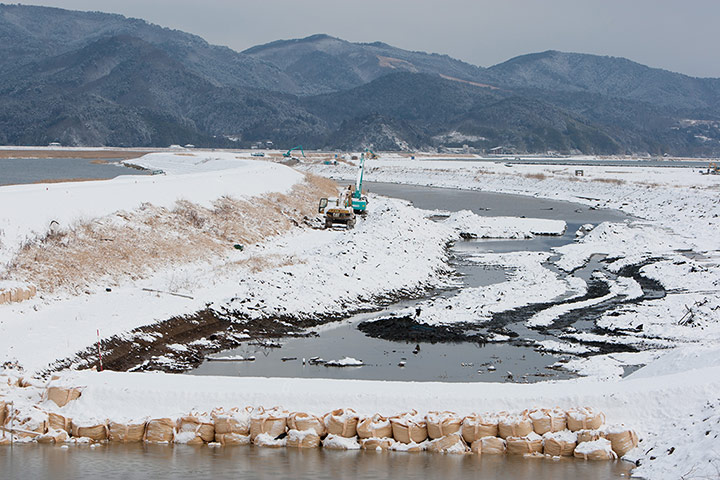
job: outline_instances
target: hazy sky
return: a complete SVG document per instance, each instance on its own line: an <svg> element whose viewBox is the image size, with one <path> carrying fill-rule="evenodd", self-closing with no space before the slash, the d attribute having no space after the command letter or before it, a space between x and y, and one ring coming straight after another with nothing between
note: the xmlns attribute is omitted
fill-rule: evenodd
<svg viewBox="0 0 720 480"><path fill-rule="evenodd" d="M355 42L382 41L401 48L446 54L476 65L489 66L517 55L550 49L626 57L644 64L696 76L720 77L720 0L447 0L439 1L417 0L119 0L30 0L21 3L81 10L96 10L143 18L150 22L200 35L213 44L226 45L237 50L279 39L298 38L317 33L325 33Z"/></svg>

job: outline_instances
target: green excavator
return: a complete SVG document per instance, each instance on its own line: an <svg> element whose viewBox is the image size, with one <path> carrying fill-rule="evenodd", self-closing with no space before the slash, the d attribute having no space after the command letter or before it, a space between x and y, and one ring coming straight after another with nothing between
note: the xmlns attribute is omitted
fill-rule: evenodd
<svg viewBox="0 0 720 480"><path fill-rule="evenodd" d="M289 150L285 153L283 153L283 157L284 157L288 158L292 156L292 152L299 149L300 150L303 157L306 158L306 157L304 154L303 148L302 145L301 145L294 147Z"/></svg>

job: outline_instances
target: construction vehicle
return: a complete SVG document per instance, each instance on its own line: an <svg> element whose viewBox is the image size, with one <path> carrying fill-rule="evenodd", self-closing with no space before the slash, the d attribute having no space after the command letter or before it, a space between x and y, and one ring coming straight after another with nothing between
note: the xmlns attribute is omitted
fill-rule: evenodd
<svg viewBox="0 0 720 480"><path fill-rule="evenodd" d="M303 157L306 158L306 157L304 154L303 148L302 145L301 145L294 147L289 150L285 153L283 153L283 157L284 157L288 158L292 156L292 152L299 149L300 150Z"/></svg>
<svg viewBox="0 0 720 480"><path fill-rule="evenodd" d="M324 214L325 218L324 225L325 229L330 228L335 224L344 224L349 229L354 228L356 221L356 217L352 202L352 185L344 193L342 198L321 198L319 204L318 213Z"/></svg>
<svg viewBox="0 0 720 480"><path fill-rule="evenodd" d="M700 171L701 174L708 175L720 175L720 164L719 166L717 162L710 162L708 168L706 172Z"/></svg>
<svg viewBox="0 0 720 480"><path fill-rule="evenodd" d="M352 193L352 206L355 213L361 214L365 213L367 205L367 197L362 194L362 187L364 172L364 166L366 158L377 158L377 154L366 148L360 157L360 165L354 189Z"/></svg>

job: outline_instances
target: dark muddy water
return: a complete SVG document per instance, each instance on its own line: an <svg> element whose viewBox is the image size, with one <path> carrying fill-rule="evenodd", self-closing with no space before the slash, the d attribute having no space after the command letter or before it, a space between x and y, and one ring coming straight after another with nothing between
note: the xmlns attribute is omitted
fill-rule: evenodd
<svg viewBox="0 0 720 480"><path fill-rule="evenodd" d="M442 479L480 478L488 480L522 479L543 480L601 480L627 477L632 466L626 462L590 462L572 459L557 461L506 456L450 455L423 453L382 452L279 449L248 447L213 448L207 447L145 445L139 444L124 445L72 446L68 448L36 444L0 448L0 478L10 480L51 478L55 480L113 479L167 479L194 480L207 478L222 479L357 479L370 480L391 478L398 479Z"/></svg>
<svg viewBox="0 0 720 480"><path fill-rule="evenodd" d="M249 344L214 356L218 357L229 356L255 357L254 362L206 361L190 373L202 375L265 376L428 381L506 381L511 373L514 381L540 381L549 378L568 378L570 373L551 367L559 360L558 356L539 352L520 341L509 343L420 343L420 350L415 353L417 343L392 341L366 336L356 328L360 322L374 319L406 307L413 308L417 302L407 301L390 306L382 312L357 315L344 321L327 325L317 330L318 336L306 338L292 338L280 340L280 348ZM410 201L419 209L455 211L466 209L484 216L521 216L565 220L569 227L563 236L540 236L527 240L484 240L458 241L451 250L453 257L451 262L463 282L459 288L484 286L504 281L505 273L502 269L479 265L468 258L474 254L490 252L543 251L572 242L577 228L586 223L596 224L606 221L622 221L627 218L623 213L606 210L592 210L578 204L520 196L471 191L375 183L368 185L371 192ZM308 362L313 356L326 360L339 360L346 356L360 360L365 364L360 367L329 367ZM531 330L519 323L512 327L521 339L541 340L555 338L550 334ZM433 294L437 296L454 296L459 289L450 289Z"/></svg>
<svg viewBox="0 0 720 480"><path fill-rule="evenodd" d="M94 159L70 158L39 158L37 159L0 159L0 186L4 185L37 183L48 180L73 179L106 179L124 175L146 175L151 172L127 167L116 162L106 163L92 163Z"/></svg>

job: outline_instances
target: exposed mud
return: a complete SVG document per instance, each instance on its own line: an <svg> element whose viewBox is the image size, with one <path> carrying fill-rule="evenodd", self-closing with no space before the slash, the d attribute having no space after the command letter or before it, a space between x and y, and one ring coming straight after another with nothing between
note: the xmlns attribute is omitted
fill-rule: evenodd
<svg viewBox="0 0 720 480"><path fill-rule="evenodd" d="M388 317L377 320L362 322L356 327L368 336L393 341L440 343L474 342L480 344L484 344L486 340L485 336L477 333L468 333L467 328L461 325L455 326L440 325L432 326L419 323L409 316L401 317Z"/></svg>
<svg viewBox="0 0 720 480"><path fill-rule="evenodd" d="M241 323L224 319L211 309L206 309L192 315L175 317L165 321L136 329L128 333L105 340L100 343L103 368L107 370L122 371L140 371L157 370L176 373L183 372L199 366L207 355L239 346L241 342L256 341L272 346L268 340L288 336L303 336L302 328L282 321L265 319L259 320L248 319ZM59 370L66 368L89 368L101 365L96 345L80 353L75 357L58 362L51 367L50 371Z"/></svg>

